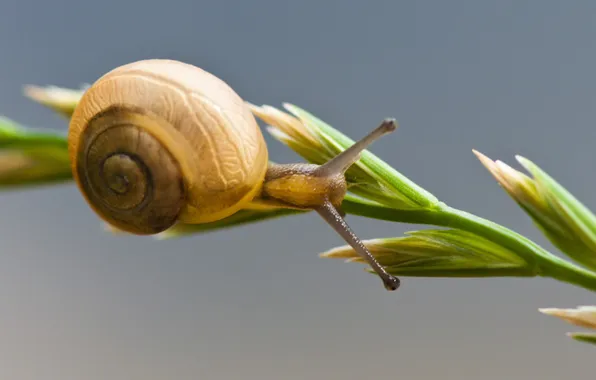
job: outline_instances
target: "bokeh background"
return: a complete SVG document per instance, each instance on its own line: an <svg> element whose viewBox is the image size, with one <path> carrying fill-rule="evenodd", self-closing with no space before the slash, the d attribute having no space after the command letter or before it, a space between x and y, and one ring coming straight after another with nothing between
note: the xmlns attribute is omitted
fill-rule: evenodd
<svg viewBox="0 0 596 380"><path fill-rule="evenodd" d="M365 274L361 266L317 258L319 253L344 242L313 213L221 232L164 242L107 234L72 184L13 193L0 193L0 379L13 380L359 379L364 378L489 380L584 378L593 371L594 349L564 337L573 327L537 312L538 307L569 307L596 303L593 293L545 279L405 279L399 292L385 293L376 277ZM116 66L143 58L172 58L198 65L225 79L249 102L278 106L287 101L308 109L355 139L361 137L385 117L397 117L401 129L373 145L373 152L449 204L499 222L550 247L475 158L472 149L515 165L515 153L533 159L590 207L596 209L594 154L596 110L596 3L589 1L301 1L148 1L3 0L0 5L0 112L27 125L66 130L66 121L21 96L24 83L75 87L92 81ZM349 221L361 238L396 236L419 227L350 217ZM300 158L266 134L272 160L289 163Z"/></svg>

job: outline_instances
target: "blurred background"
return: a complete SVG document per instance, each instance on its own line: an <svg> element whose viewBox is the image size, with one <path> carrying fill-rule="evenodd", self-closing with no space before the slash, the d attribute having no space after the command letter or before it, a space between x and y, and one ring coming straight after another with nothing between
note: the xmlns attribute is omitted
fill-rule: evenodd
<svg viewBox="0 0 596 380"><path fill-rule="evenodd" d="M317 258L320 252L345 243L315 214L286 218L221 232L164 242L108 234L72 184L0 194L0 378L16 380L357 379L370 377L409 379L559 379L593 372L593 347L569 340L564 333L578 329L536 311L540 307L570 307L595 303L592 293L547 279L405 279L398 293L386 293L376 278L363 272L362 266ZM596 82L596 3L589 1L345 1L155 1L3 0L0 4L0 113L29 126L66 130L66 121L22 96L23 84L54 85L77 88L119 65L146 58L171 58L195 64L221 77L249 102L278 106L288 101L307 109L356 140L386 117L396 117L401 125L398 132L375 143L373 152L448 204L496 221L552 248L471 153L473 148L518 167L513 155L523 154L547 171L592 209L596 209L594 162ZM396 236L420 227L352 217L348 219L361 239ZM266 135L271 157L276 162L302 161L288 148Z"/></svg>

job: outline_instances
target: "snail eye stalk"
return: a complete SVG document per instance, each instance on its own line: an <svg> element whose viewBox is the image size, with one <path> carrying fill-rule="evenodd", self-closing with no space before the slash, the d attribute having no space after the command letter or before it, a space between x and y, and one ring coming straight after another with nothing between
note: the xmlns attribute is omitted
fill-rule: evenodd
<svg viewBox="0 0 596 380"><path fill-rule="evenodd" d="M381 279L386 289L390 291L397 290L400 285L400 281L397 277L393 276L386 271L371 254L367 248L351 229L339 212L329 201L322 206L316 209L317 213L356 251L360 256L364 258L375 272Z"/></svg>
<svg viewBox="0 0 596 380"><path fill-rule="evenodd" d="M318 168L316 172L322 176L332 176L345 173L349 167L355 163L359 159L362 152L370 145L381 137L394 131L397 129L397 123L395 119L385 119L380 125L360 140L356 142L348 148Z"/></svg>
<svg viewBox="0 0 596 380"><path fill-rule="evenodd" d="M400 279L391 275L381 266L362 242L351 229L344 219L345 215L341 209L335 206L330 201L326 201L322 206L316 208L317 213L370 265L373 270L381 279L386 289L392 291L397 289L400 285ZM397 122L393 119L386 119L376 128L367 135L344 151L315 170L314 175L318 175L324 177L333 177L339 175L343 175L347 169L359 159L361 154L368 146L381 137L396 130L397 128Z"/></svg>

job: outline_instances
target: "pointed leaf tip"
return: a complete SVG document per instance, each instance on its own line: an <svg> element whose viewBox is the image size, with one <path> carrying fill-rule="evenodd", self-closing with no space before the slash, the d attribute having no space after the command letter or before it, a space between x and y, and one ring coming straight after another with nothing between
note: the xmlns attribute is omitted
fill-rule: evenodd
<svg viewBox="0 0 596 380"><path fill-rule="evenodd" d="M392 274L406 276L433 277L473 277L532 276L536 275L533 265L511 251L493 242L471 233L460 230L421 230L407 233L404 237L387 238L366 240L362 241L374 257ZM366 264L349 244L331 249L318 255L323 258L342 259L347 262Z"/></svg>
<svg viewBox="0 0 596 380"><path fill-rule="evenodd" d="M596 334L584 333L567 333L567 336L579 342L591 344L596 345Z"/></svg>
<svg viewBox="0 0 596 380"><path fill-rule="evenodd" d="M596 329L596 306L580 306L574 309L554 308L540 308L538 311L546 315L557 317L571 324L582 327Z"/></svg>

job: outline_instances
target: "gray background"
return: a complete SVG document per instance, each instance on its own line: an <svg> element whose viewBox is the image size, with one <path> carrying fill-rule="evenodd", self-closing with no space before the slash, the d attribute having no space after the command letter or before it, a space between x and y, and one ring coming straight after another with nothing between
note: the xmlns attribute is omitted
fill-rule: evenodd
<svg viewBox="0 0 596 380"><path fill-rule="evenodd" d="M168 242L108 235L72 185L0 195L0 378L9 380L258 379L516 379L584 377L594 371L594 348L566 339L565 332L578 329L538 313L538 307L596 304L594 294L547 279L497 279L475 280L406 279L399 293L386 294L375 277L362 273L362 267L318 258L317 253L344 243L314 214ZM596 209L593 166L596 111L596 3L589 1L360 1L146 1L4 0L0 5L0 112L25 124L65 130L65 121L21 96L21 85L28 83L78 87L119 65L143 58L173 58L196 64L223 78L250 102L278 105L287 100L308 109L356 139L386 116L397 117L402 128L373 146L374 152L445 202L503 224L548 246L527 218L494 182L470 151L474 148L515 165L514 154L521 154L537 162L589 206ZM362 238L396 236L418 227L351 218L352 225ZM266 134L273 160L290 163L298 156Z"/></svg>

